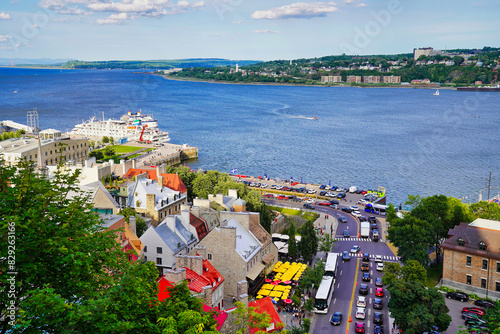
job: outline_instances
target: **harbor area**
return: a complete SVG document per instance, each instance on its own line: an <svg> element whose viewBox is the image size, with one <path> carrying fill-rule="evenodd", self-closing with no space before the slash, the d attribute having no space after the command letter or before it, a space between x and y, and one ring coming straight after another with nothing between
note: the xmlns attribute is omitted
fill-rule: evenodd
<svg viewBox="0 0 500 334"><path fill-rule="evenodd" d="M133 143L127 143L126 146L137 146L138 150L135 152L131 152L131 155L144 152L144 153L136 157L136 165L139 167L164 164L167 166L172 166L180 164L185 161L199 158L198 157L198 148L189 146L186 144L182 145L167 143L165 143L160 146L156 146L151 144ZM155 150L146 150L150 146Z"/></svg>

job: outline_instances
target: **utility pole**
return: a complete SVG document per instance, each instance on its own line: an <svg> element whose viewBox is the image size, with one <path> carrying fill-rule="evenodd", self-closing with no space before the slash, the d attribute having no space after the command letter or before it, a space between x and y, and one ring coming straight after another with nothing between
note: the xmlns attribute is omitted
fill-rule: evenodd
<svg viewBox="0 0 500 334"><path fill-rule="evenodd" d="M492 173L490 170L490 173L488 181L488 194L487 201L489 201L490 197L491 183Z"/></svg>

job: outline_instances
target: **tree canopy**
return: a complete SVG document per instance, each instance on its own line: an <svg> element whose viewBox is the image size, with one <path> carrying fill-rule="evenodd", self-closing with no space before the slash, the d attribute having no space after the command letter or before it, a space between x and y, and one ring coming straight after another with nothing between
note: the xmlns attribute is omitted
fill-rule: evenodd
<svg viewBox="0 0 500 334"><path fill-rule="evenodd" d="M301 239L298 244L298 249L304 261L309 262L311 261L313 256L317 253L318 247L318 238L315 231L313 223L314 222L308 221L300 228L301 234Z"/></svg>

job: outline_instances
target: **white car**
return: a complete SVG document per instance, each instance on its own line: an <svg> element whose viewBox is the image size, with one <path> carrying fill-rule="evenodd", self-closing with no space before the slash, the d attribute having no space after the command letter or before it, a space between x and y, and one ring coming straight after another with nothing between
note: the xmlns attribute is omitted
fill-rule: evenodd
<svg viewBox="0 0 500 334"><path fill-rule="evenodd" d="M357 301L357 307L365 308L366 306L366 297L362 296L358 296Z"/></svg>
<svg viewBox="0 0 500 334"><path fill-rule="evenodd" d="M310 204L315 204L315 201L312 199L308 198L307 200L306 198L304 202Z"/></svg>
<svg viewBox="0 0 500 334"><path fill-rule="evenodd" d="M375 258L375 262L379 263L377 262L383 262L382 257L381 255L376 255Z"/></svg>
<svg viewBox="0 0 500 334"><path fill-rule="evenodd" d="M368 201L364 199L360 199L358 202L358 204L365 204L370 203Z"/></svg>
<svg viewBox="0 0 500 334"><path fill-rule="evenodd" d="M365 319L365 308L361 307L358 307L356 313L356 319Z"/></svg>
<svg viewBox="0 0 500 334"><path fill-rule="evenodd" d="M382 262L378 262L376 268L377 271L383 271L384 269L384 263Z"/></svg>
<svg viewBox="0 0 500 334"><path fill-rule="evenodd" d="M315 189L310 189L306 191L308 192L306 193L313 194L317 192Z"/></svg>
<svg viewBox="0 0 500 334"><path fill-rule="evenodd" d="M330 190L331 188L331 186L330 185L326 185L325 188L325 190Z"/></svg>
<svg viewBox="0 0 500 334"><path fill-rule="evenodd" d="M266 184L262 183L260 187L263 188L267 188L268 186L268 184Z"/></svg>
<svg viewBox="0 0 500 334"><path fill-rule="evenodd" d="M350 206L350 210L351 208L354 212L355 211L359 210L359 207L357 206Z"/></svg>
<svg viewBox="0 0 500 334"><path fill-rule="evenodd" d="M355 211L351 212L352 215L356 217L360 217L361 215L362 214L358 211Z"/></svg>
<svg viewBox="0 0 500 334"><path fill-rule="evenodd" d="M273 184L273 186L272 184L270 188L272 189L276 189L277 187L277 185Z"/></svg>

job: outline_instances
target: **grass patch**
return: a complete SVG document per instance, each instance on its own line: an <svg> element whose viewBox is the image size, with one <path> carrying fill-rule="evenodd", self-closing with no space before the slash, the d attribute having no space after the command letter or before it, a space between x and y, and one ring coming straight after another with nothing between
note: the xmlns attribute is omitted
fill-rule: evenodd
<svg viewBox="0 0 500 334"><path fill-rule="evenodd" d="M273 206L269 206L268 208L274 211L277 211L284 215L291 216L299 216L303 213L302 212L301 210L290 209L278 207Z"/></svg>
<svg viewBox="0 0 500 334"><path fill-rule="evenodd" d="M311 222L312 222L316 221L319 217L319 214L311 212L303 212L302 217L306 219Z"/></svg>
<svg viewBox="0 0 500 334"><path fill-rule="evenodd" d="M121 145L112 145L114 146L110 146L115 150L116 154L122 154L134 152L144 148L146 147L127 146Z"/></svg>
<svg viewBox="0 0 500 334"><path fill-rule="evenodd" d="M427 277L425 283L426 287L435 287L438 283L441 277L443 270L443 265L442 263L438 263L438 264L428 269L427 273Z"/></svg>

